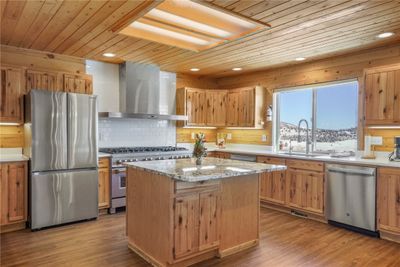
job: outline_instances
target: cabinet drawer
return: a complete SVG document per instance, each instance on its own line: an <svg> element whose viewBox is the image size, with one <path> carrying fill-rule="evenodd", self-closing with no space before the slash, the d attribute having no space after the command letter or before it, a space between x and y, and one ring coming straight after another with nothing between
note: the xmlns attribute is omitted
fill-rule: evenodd
<svg viewBox="0 0 400 267"><path fill-rule="evenodd" d="M285 159L281 158L268 157L264 156L257 156L257 162L261 163L272 164L281 165L285 165L286 163Z"/></svg>
<svg viewBox="0 0 400 267"><path fill-rule="evenodd" d="M102 157L104 158L99 158L98 162L99 168L109 168L109 158L107 157Z"/></svg>
<svg viewBox="0 0 400 267"><path fill-rule="evenodd" d="M323 172L324 170L324 163L322 162L311 161L301 160L287 160L286 162L288 167L291 168L295 169L308 170L320 172Z"/></svg>
<svg viewBox="0 0 400 267"><path fill-rule="evenodd" d="M210 181L190 182L176 181L175 184L175 192L179 194L180 193L185 193L199 191L208 190L217 188L220 184L219 180L208 180Z"/></svg>

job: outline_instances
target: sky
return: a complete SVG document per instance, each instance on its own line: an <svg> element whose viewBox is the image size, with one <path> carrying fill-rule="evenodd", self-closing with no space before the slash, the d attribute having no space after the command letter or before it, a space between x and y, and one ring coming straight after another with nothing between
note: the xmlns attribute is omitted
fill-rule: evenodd
<svg viewBox="0 0 400 267"><path fill-rule="evenodd" d="M351 83L332 85L319 88L316 87L317 93L317 127L320 129L345 129L355 127L357 126L358 94L358 82L351 82ZM309 123L311 129L312 105L312 90L306 89L280 93L280 115L281 121L297 125L300 119L306 119Z"/></svg>

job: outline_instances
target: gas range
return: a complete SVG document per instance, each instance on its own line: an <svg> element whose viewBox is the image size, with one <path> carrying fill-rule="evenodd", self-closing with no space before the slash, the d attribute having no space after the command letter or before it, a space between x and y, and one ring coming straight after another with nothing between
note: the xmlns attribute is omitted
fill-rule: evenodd
<svg viewBox="0 0 400 267"><path fill-rule="evenodd" d="M182 147L166 146L162 146L158 147L126 147L104 148L99 149L100 152L111 154L112 161L111 182L111 200L110 213L115 213L117 208L125 207L126 203L126 166L123 164L127 162L146 161L172 159L191 158L191 152L187 149Z"/></svg>
<svg viewBox="0 0 400 267"><path fill-rule="evenodd" d="M106 148L102 148L98 151L105 153L112 154L112 167L114 168L123 167L123 163L130 162L144 161L161 160L170 159L191 158L191 152L187 149L182 147L166 146L161 146L157 147L124 147Z"/></svg>

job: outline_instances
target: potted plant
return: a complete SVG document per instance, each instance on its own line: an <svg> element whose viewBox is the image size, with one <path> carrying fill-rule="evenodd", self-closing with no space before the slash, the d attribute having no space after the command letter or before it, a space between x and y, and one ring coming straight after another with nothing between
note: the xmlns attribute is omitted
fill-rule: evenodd
<svg viewBox="0 0 400 267"><path fill-rule="evenodd" d="M204 158L207 154L205 146L205 134L203 133L199 133L197 134L196 135L195 142L193 151L193 155L196 159L196 165L200 165L202 164L203 156Z"/></svg>

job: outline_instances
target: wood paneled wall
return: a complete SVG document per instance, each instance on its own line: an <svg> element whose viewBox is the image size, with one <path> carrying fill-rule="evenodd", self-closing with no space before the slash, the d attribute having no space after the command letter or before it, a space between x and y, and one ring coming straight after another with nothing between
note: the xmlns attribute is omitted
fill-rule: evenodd
<svg viewBox="0 0 400 267"><path fill-rule="evenodd" d="M247 86L257 84L266 88L270 91L280 88L290 87L318 83L356 78L362 81L364 69L374 67L392 64L400 62L400 45L393 45L359 52L342 56L329 58L308 63L298 64L293 66L242 74L240 75L218 78L217 81L219 88L231 88ZM393 137L398 134L399 130L371 130L365 129L366 133L383 136L384 140L383 146L376 147L376 150L389 151L393 149ZM240 138L234 140L240 144L246 142L247 135L242 135L244 139ZM268 124L266 130L267 134L271 133L272 124ZM255 139L261 140L261 135L264 133L260 131ZM272 103L271 94L268 101ZM363 89L362 84L360 84L362 91ZM267 140L271 141L271 137Z"/></svg>
<svg viewBox="0 0 400 267"><path fill-rule="evenodd" d="M22 67L38 69L59 71L79 74L85 73L85 59L67 56L57 54L47 53L35 50L25 49L1 45L0 48L1 60L1 64L5 64ZM0 148L8 148L23 147L24 143L23 126L6 126L0 125Z"/></svg>
<svg viewBox="0 0 400 267"><path fill-rule="evenodd" d="M215 129L187 128L177 128L177 142L180 143L193 143L196 141L195 140L191 138L192 133L200 133L200 132L205 134L206 142L216 142L216 136L217 130Z"/></svg>
<svg viewBox="0 0 400 267"><path fill-rule="evenodd" d="M14 148L23 147L24 145L24 130L23 126L0 126L0 148Z"/></svg>

